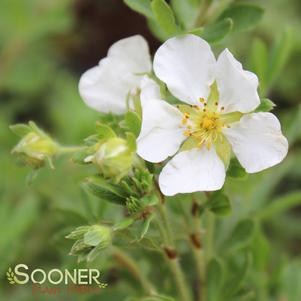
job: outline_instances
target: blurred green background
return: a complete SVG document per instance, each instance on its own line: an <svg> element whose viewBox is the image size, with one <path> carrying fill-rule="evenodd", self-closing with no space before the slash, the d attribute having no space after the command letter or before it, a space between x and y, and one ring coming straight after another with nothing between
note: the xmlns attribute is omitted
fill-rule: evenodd
<svg viewBox="0 0 301 301"><path fill-rule="evenodd" d="M81 73L96 64L106 53L109 46L118 39L140 33L149 41L152 53L160 45L147 28L144 18L133 12L119 0L0 0L0 181L0 300L20 301L33 299L30 286L13 286L8 284L4 274L9 266L24 262L31 267L77 267L76 258L67 256L71 245L63 236L76 226L87 223L91 209L87 207L87 202L78 185L89 171L63 158L55 163L56 169L43 168L31 186L26 185L26 177L30 169L18 167L10 151L18 140L7 127L11 124L33 120L63 144L76 145L93 132L97 114L85 106L78 94L77 85ZM285 161L275 168L259 174L250 176L245 180L227 180L226 190L232 201L233 215L218 221L218 232L221 236L229 230L236 220L243 216L255 216L261 221L256 236L255 261L247 283L256 290L255 300L300 301L301 297L301 186L301 41L301 2L297 0L267 0L260 4L267 9L264 18L254 31L235 34L216 46L217 50L227 47L248 67L259 72L261 67L256 66L257 56L252 51L263 41L271 49L276 42L287 45L279 65L279 74L266 89L266 93L277 105L275 113L281 118L284 132L290 142L290 152ZM66 297L51 296L48 300L123 300L137 289L135 282L111 257L105 255L93 264L104 272L104 280L110 284L100 295L89 295ZM115 213L104 204L88 200L100 219L104 213L112 218ZM150 268L148 260L153 254L132 251L134 256L147 272ZM215 245L219 248L219 234ZM39 296L36 300L43 300L48 298Z"/></svg>

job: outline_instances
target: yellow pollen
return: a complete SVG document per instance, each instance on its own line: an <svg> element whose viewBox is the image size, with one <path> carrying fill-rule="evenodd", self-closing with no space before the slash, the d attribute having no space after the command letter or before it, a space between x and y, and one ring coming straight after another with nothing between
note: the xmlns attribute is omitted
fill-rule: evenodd
<svg viewBox="0 0 301 301"><path fill-rule="evenodd" d="M201 127L204 128L206 130L214 129L216 126L216 119L214 117L204 116L203 120L202 118Z"/></svg>
<svg viewBox="0 0 301 301"><path fill-rule="evenodd" d="M203 98L199 98L199 101L202 103L206 102L205 101L205 99Z"/></svg>

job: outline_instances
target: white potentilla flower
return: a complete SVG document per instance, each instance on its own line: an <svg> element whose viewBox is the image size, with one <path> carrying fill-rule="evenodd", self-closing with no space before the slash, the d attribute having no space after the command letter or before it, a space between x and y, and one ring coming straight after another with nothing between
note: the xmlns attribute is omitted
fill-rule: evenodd
<svg viewBox="0 0 301 301"><path fill-rule="evenodd" d="M186 104L174 106L161 99L159 91L154 81L145 79L141 92L142 114L142 125L141 132L137 140L139 155L146 160L154 163L163 161L169 157L175 155L164 167L159 177L159 185L163 194L170 196L179 193L187 193L199 191L211 191L220 189L223 185L231 154L233 152L247 172L254 173L270 167L281 162L288 152L288 142L282 134L280 124L276 116L270 113L253 113L254 109L261 103L257 92L258 82L256 75L248 71L243 70L242 66L233 56L228 49L224 50L216 60L207 42L196 36L191 34L169 39L158 50L154 59L154 70L157 77L165 83L172 94Z"/></svg>
<svg viewBox="0 0 301 301"><path fill-rule="evenodd" d="M147 42L142 36L137 35L120 40L112 45L108 51L107 57L101 59L98 65L88 70L81 76L79 84L79 92L85 103L90 107L100 112L107 113L124 114L127 110L127 104L129 96L136 94L139 88L143 74L151 72L151 59Z"/></svg>

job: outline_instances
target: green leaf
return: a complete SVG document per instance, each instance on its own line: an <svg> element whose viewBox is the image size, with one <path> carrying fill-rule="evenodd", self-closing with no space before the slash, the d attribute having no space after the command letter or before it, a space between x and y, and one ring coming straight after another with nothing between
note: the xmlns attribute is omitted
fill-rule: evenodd
<svg viewBox="0 0 301 301"><path fill-rule="evenodd" d="M130 151L135 152L137 147L136 142L136 137L133 133L129 132L126 133L126 138L127 144L130 150Z"/></svg>
<svg viewBox="0 0 301 301"><path fill-rule="evenodd" d="M223 268L219 260L215 258L212 258L208 264L207 273L206 283L207 287L207 295L208 301L219 301L218 296L223 283Z"/></svg>
<svg viewBox="0 0 301 301"><path fill-rule="evenodd" d="M251 255L248 253L245 254L245 259L243 265L237 270L235 270L235 273L231 273L230 277L225 283L222 290L221 295L222 297L223 295L223 300L228 300L238 292L241 287L241 286L245 279L251 264Z"/></svg>
<svg viewBox="0 0 301 301"><path fill-rule="evenodd" d="M229 214L231 211L231 205L230 201L226 195L221 191L215 191L211 196L206 206L209 210L217 215L221 216Z"/></svg>
<svg viewBox="0 0 301 301"><path fill-rule="evenodd" d="M109 126L105 124L97 122L96 125L97 134L99 135L98 138L99 139L108 140L108 139L116 137L116 135L112 128Z"/></svg>
<svg viewBox="0 0 301 301"><path fill-rule="evenodd" d="M183 28L188 29L193 27L195 20L196 17L198 13L199 1L197 0L185 0L187 1L179 0L171 0L171 5L174 11L177 18L177 19L183 27Z"/></svg>
<svg viewBox="0 0 301 301"><path fill-rule="evenodd" d="M143 224L141 232L138 239L141 240L144 238L148 231L152 220L153 219L153 215L150 216L143 221Z"/></svg>
<svg viewBox="0 0 301 301"><path fill-rule="evenodd" d="M271 53L269 63L268 62L267 79L268 85L270 85L280 74L289 57L290 54L293 47L293 33L291 29L289 28L282 32L278 39L276 41Z"/></svg>
<svg viewBox="0 0 301 301"><path fill-rule="evenodd" d="M149 19L147 20L147 24L150 30L155 37L162 42L166 41L166 40L171 36L167 34L155 20Z"/></svg>
<svg viewBox="0 0 301 301"><path fill-rule="evenodd" d="M268 57L268 50L266 45L261 39L255 38L252 44L251 50L250 59L251 70L255 72L259 79L259 82L261 91L265 91L266 85L266 76Z"/></svg>
<svg viewBox="0 0 301 301"><path fill-rule="evenodd" d="M223 249L226 249L232 251L246 247L249 243L252 240L255 229L255 224L253 220L248 218L242 220L237 223L227 240L224 242Z"/></svg>
<svg viewBox="0 0 301 301"><path fill-rule="evenodd" d="M274 218L278 215L292 208L301 204L301 191L295 191L286 194L275 199L271 201L268 205L263 208L257 213L256 217L262 220L269 220L270 218Z"/></svg>
<svg viewBox="0 0 301 301"><path fill-rule="evenodd" d="M90 226L81 226L79 227L78 227L69 234L66 236L64 237L67 239L77 240L83 237L84 234L89 230Z"/></svg>
<svg viewBox="0 0 301 301"><path fill-rule="evenodd" d="M231 18L227 18L212 24L211 24L205 27L203 32L199 35L203 38L210 43L213 43L221 41L224 38L231 32L233 26L233 22Z"/></svg>
<svg viewBox="0 0 301 301"><path fill-rule="evenodd" d="M264 271L269 261L270 247L269 243L262 230L260 225L258 224L255 231L251 247L254 260L254 266L260 271Z"/></svg>
<svg viewBox="0 0 301 301"><path fill-rule="evenodd" d="M233 21L233 32L238 32L245 31L251 29L260 21L263 16L264 11L261 7L254 4L248 3L235 3L230 6L223 12L219 18L221 20L227 18L231 18Z"/></svg>
<svg viewBox="0 0 301 301"><path fill-rule="evenodd" d="M265 98L263 99L261 99L261 101L260 105L256 108L255 112L268 112L272 110L276 106L274 102L269 99Z"/></svg>
<svg viewBox="0 0 301 301"><path fill-rule="evenodd" d="M126 218L116 223L113 228L113 231L118 231L123 230L127 228L133 224L134 223L134 219L132 218Z"/></svg>
<svg viewBox="0 0 301 301"><path fill-rule="evenodd" d="M241 165L237 159L236 158L232 158L230 162L229 168L228 168L227 172L227 176L234 178L244 178L248 175L247 174L245 170Z"/></svg>
<svg viewBox="0 0 301 301"><path fill-rule="evenodd" d="M92 177L90 177L86 179L86 180L82 185L84 189L88 192L92 194L101 200L107 201L116 204L123 205L125 204L127 195L125 191L117 185L111 183L100 177L96 176Z"/></svg>
<svg viewBox="0 0 301 301"><path fill-rule="evenodd" d="M24 124L17 124L9 126L10 130L15 134L20 137L23 137L28 134L31 130L32 129L28 126Z"/></svg>
<svg viewBox="0 0 301 301"><path fill-rule="evenodd" d="M248 291L242 290L244 291L240 292L231 299L230 301L253 301L255 296L256 296L255 292L253 291Z"/></svg>
<svg viewBox="0 0 301 301"><path fill-rule="evenodd" d="M171 8L165 0L153 0L151 3L151 7L154 14L156 20L165 33L171 36L176 34L179 33L179 29L176 23L175 17L173 12Z"/></svg>
<svg viewBox="0 0 301 301"><path fill-rule="evenodd" d="M137 138L140 132L141 126L141 119L137 113L132 111L130 111L125 114L125 122L127 129L133 133Z"/></svg>
<svg viewBox="0 0 301 301"><path fill-rule="evenodd" d="M154 17L152 12L151 5L151 1L149 0L124 0L124 3L134 11L143 15L148 18L152 18Z"/></svg>

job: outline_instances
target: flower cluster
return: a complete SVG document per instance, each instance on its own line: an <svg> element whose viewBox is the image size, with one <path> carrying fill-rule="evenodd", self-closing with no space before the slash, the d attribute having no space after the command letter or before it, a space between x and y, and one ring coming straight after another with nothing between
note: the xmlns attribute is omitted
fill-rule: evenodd
<svg viewBox="0 0 301 301"><path fill-rule="evenodd" d="M152 72L150 55L146 41L140 36L129 37L116 43L109 49L107 57L101 60L99 65L84 73L79 84L79 91L86 104L100 112L122 114L131 109L136 108L135 101L140 97L142 112L142 123L140 135L137 139L137 154L148 162L159 163L173 156L162 169L159 178L159 183L162 193L169 196L179 193L187 193L199 191L212 191L220 189L224 183L230 159L233 153L248 173L255 173L275 165L282 161L288 151L288 142L282 133L280 124L276 116L268 112L254 112L261 102L257 91L259 82L255 74L245 70L227 48L216 59L208 43L200 37L189 34L168 39L157 51L154 57ZM165 86L176 101L175 105L168 101L164 92Z"/></svg>

